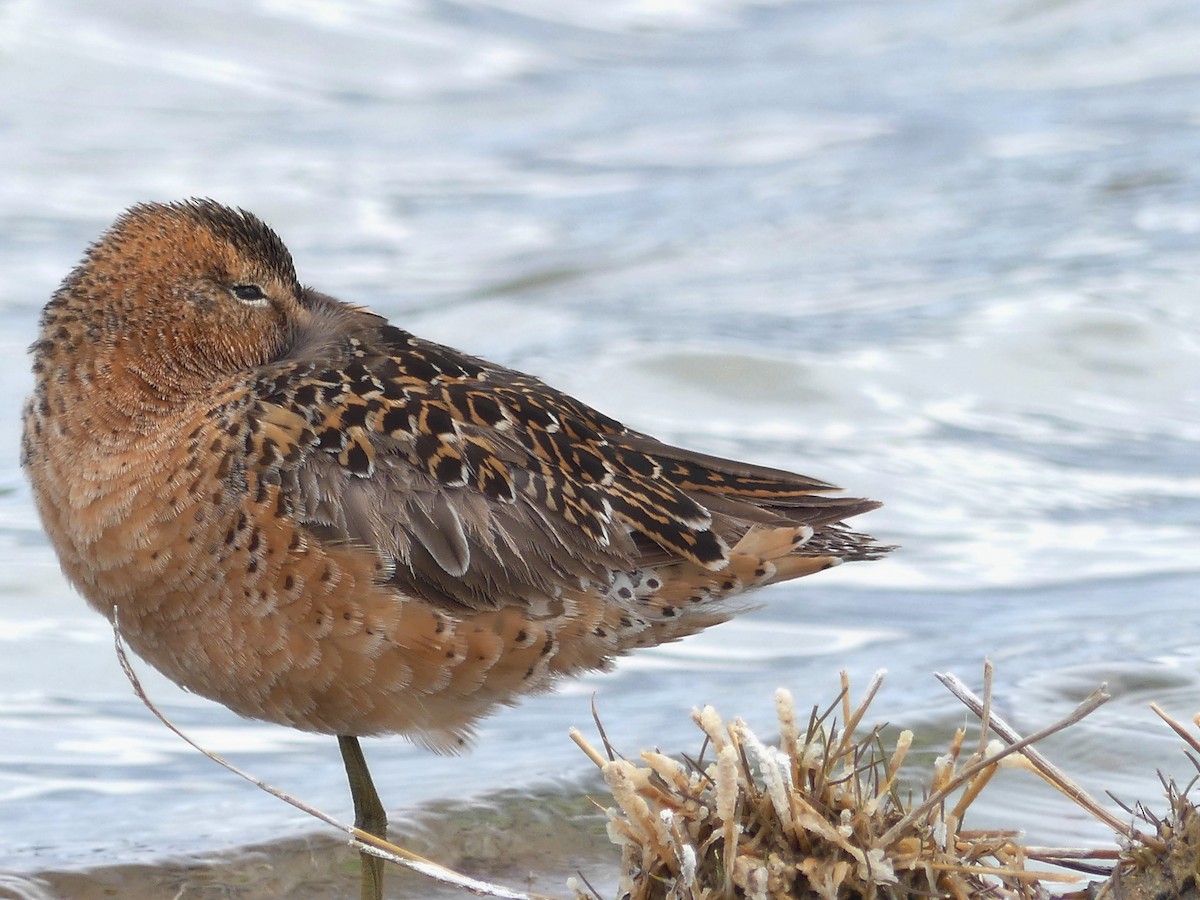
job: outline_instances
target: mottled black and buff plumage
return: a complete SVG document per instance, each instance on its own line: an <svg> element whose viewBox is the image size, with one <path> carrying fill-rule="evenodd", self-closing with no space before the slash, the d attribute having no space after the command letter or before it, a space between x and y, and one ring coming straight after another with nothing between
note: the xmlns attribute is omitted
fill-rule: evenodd
<svg viewBox="0 0 1200 900"><path fill-rule="evenodd" d="M130 646L172 679L247 716L344 736L403 732L438 748L453 748L486 711L637 647L672 640L726 619L740 608L729 600L749 588L815 572L843 560L876 558L884 549L839 523L877 504L829 494L835 488L810 478L668 447L519 372L420 339L365 311L300 285L283 241L254 216L207 201L134 206L97 242L48 303L33 352L37 386L26 410L23 458L42 516L68 576L96 608L119 621Z"/></svg>

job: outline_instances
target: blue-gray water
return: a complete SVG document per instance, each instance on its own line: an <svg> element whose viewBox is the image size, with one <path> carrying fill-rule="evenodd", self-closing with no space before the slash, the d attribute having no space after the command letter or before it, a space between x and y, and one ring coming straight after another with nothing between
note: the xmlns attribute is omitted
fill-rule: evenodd
<svg viewBox="0 0 1200 900"><path fill-rule="evenodd" d="M31 382L24 353L44 300L103 226L133 201L208 196L257 211L289 241L303 281L381 312L415 332L535 373L642 430L699 448L799 470L887 502L861 524L901 549L885 562L853 565L765 592L766 610L488 719L472 755L444 760L392 738L367 745L382 795L399 814L436 799L485 796L499 787L576 793L590 766L564 733L589 723L592 694L618 747L696 751L688 710L707 702L771 731L773 688L789 686L802 708L833 699L842 667L861 688L877 668L891 672L875 713L939 749L966 716L929 673L950 670L976 683L984 656L997 662L997 709L1027 731L1060 717L1102 680L1116 699L1044 750L1090 789L1161 807L1156 767L1187 780L1191 767L1146 706L1154 699L1186 720L1200 707L1200 6L1180 0L1119 4L1090 0L740 2L733 0L303 2L11 0L0 6L0 505L0 871L0 896L34 871L155 862L170 855L232 853L241 845L312 831L310 820L216 768L163 729L134 697L117 666L107 626L63 582L17 465L19 405ZM156 702L203 744L332 813L351 817L334 742L244 720L182 692L140 667ZM975 807L981 824L1023 827L1040 844L1103 844L1108 833L1028 775L1012 771Z"/></svg>

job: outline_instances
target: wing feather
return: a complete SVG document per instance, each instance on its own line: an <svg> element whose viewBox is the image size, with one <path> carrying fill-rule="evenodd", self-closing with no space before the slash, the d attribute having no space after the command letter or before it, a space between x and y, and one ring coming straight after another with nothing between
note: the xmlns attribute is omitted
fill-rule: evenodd
<svg viewBox="0 0 1200 900"><path fill-rule="evenodd" d="M681 561L718 572L728 565L731 550L753 527L811 528L813 557L834 548L851 559L883 552L869 537L846 530L840 520L876 507L871 501L829 495L836 487L812 478L669 446L637 432L531 377L411 336L373 315L309 291L310 324L297 332L291 351L262 376L258 419L270 428L271 456L295 463L288 474L296 515L322 539L369 547L380 556L386 575L404 589L449 605L475 609L554 601L588 583L609 583L613 573Z"/></svg>

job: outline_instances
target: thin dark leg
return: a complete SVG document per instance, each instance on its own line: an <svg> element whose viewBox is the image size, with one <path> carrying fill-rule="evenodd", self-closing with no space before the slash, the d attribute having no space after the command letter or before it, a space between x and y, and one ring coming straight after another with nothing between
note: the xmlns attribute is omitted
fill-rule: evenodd
<svg viewBox="0 0 1200 900"><path fill-rule="evenodd" d="M338 741L349 783L355 812L355 824L357 828L384 839L387 837L387 817L371 778L364 756L357 737L351 736L338 736ZM382 900L382 891L384 860L366 853L361 853L361 900Z"/></svg>

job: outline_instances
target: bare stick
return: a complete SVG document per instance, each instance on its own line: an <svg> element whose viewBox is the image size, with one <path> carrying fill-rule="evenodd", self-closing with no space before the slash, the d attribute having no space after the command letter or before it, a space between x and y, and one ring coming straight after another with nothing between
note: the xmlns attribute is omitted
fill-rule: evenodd
<svg viewBox="0 0 1200 900"><path fill-rule="evenodd" d="M947 863L934 860L925 860L920 864L936 870L954 872L978 876L987 875L995 875L1022 881L1076 883L1081 880L1078 876L1062 873L1022 870L983 865L977 863L965 864Z"/></svg>
<svg viewBox="0 0 1200 900"><path fill-rule="evenodd" d="M1153 701L1150 705L1151 710L1157 714L1165 723L1195 751L1200 752L1200 744L1194 736L1186 730L1184 726L1167 713Z"/></svg>
<svg viewBox="0 0 1200 900"><path fill-rule="evenodd" d="M993 675L993 665L990 659L985 658L983 673L983 707L979 716L981 723L981 728L978 747L978 753L981 758L985 755L991 726L991 710Z"/></svg>
<svg viewBox="0 0 1200 900"><path fill-rule="evenodd" d="M1110 698L1105 685L1101 685L1094 691L1065 719L1027 738L1021 738L1019 733L993 712L989 710L991 728L1009 747L992 760L1017 749L1041 776L1070 799L1128 840L1142 842L1154 848L1161 848L1161 842L1140 832L1105 809L1079 785L1030 745L1083 719ZM984 703L956 676L950 673L935 673L937 677L953 695L977 715L982 715Z"/></svg>
<svg viewBox="0 0 1200 900"><path fill-rule="evenodd" d="M113 626L115 647L119 662L136 695L151 712L172 732L190 746L229 771L295 808L349 835L356 849L397 864L441 882L452 885L477 896L498 897L507 900L549 900L543 896L519 892L500 886L477 880L453 871L350 825L346 824L252 775L198 744L165 716L148 697L129 659L120 630L118 619L114 608Z"/></svg>
<svg viewBox="0 0 1200 900"><path fill-rule="evenodd" d="M1120 855L1120 851L1115 849L1089 849L1033 846L1024 846L1023 850L1027 857L1042 859L1085 859L1116 860Z"/></svg>
<svg viewBox="0 0 1200 900"><path fill-rule="evenodd" d="M863 698L855 709L851 712L849 689L849 676L847 671L843 670L840 674L842 685L842 692L844 711L844 722L842 736L833 758L836 759L848 753L849 749L852 745L853 733L857 728L880 688L886 676L886 670L881 669L874 673Z"/></svg>
<svg viewBox="0 0 1200 900"><path fill-rule="evenodd" d="M1013 753L1022 752L1028 757L1032 754L1024 752L1030 745L1083 719L1110 698L1106 691L1102 688L1094 692L1070 714L1062 720L1025 738L1021 738L993 713L989 714L993 730L1011 744L992 756L980 760L963 768L957 775L920 805L911 811L874 842L875 847L886 847L914 822L934 808L951 793L978 773L994 765L1001 759ZM978 716L982 711L982 702L954 675L936 674L938 678ZM1116 830L1132 839L1134 832L1091 800L1098 811L1097 815ZM1068 794L1074 799L1082 804L1078 797ZM1049 765L1038 753L1038 759ZM1086 797L1085 793L1079 788L1079 794ZM959 690L965 692L966 697L960 695Z"/></svg>

